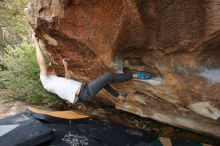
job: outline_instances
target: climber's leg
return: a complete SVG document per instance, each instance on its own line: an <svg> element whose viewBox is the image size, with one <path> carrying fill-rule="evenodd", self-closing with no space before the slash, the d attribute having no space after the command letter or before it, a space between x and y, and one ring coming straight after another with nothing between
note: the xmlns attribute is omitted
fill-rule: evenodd
<svg viewBox="0 0 220 146"><path fill-rule="evenodd" d="M107 72L99 77L93 81L89 83L84 87L87 93L87 96L85 97L81 97L85 100L89 100L93 97L96 96L97 93L104 88L108 90L113 96L119 96L119 94L115 89L111 88L111 92L109 86L110 83L119 82L123 82L128 81L132 79L132 75L129 73L113 73ZM84 93L79 93L82 94Z"/></svg>

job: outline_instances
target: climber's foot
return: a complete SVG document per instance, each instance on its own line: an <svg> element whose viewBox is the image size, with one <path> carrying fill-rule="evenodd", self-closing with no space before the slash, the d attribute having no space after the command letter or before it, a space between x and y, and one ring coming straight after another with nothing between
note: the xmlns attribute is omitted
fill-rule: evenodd
<svg viewBox="0 0 220 146"><path fill-rule="evenodd" d="M121 102L125 102L126 101L125 97L126 98L128 94L126 93L122 93L124 94L119 94L118 98Z"/></svg>
<svg viewBox="0 0 220 146"><path fill-rule="evenodd" d="M144 80L150 79L152 77L152 73L144 71L138 71L136 74L137 79Z"/></svg>

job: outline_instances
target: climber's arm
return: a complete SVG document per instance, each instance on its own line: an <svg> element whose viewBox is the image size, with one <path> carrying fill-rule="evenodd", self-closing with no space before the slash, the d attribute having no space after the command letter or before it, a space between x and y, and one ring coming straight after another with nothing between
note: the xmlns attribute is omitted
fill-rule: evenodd
<svg viewBox="0 0 220 146"><path fill-rule="evenodd" d="M70 79L71 79L71 77L70 73L68 69L68 64L66 60L67 59L63 59L63 63L65 71L65 78Z"/></svg>
<svg viewBox="0 0 220 146"><path fill-rule="evenodd" d="M38 64L40 68L40 74L43 75L47 75L47 69L44 57L40 49L39 44L35 36L33 35L32 37L34 41L36 50L36 55Z"/></svg>

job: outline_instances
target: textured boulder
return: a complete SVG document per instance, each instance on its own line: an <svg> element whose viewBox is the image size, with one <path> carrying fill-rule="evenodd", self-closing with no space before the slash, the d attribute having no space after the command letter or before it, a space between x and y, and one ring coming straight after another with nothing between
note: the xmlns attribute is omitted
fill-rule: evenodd
<svg viewBox="0 0 220 146"><path fill-rule="evenodd" d="M119 91L129 93L126 103L120 103L110 95L104 91L97 96L95 100L108 104L115 105L116 108L136 114L145 117L154 119L165 123L214 135L220 136L220 47L220 4L219 0L153 0L62 0L30 0L27 11L28 17L30 24L43 42L54 65L59 73L63 75L63 69L61 60L63 56L69 59L69 69L71 70L72 78L85 82L91 81L106 71L119 72L123 70L129 70L133 73L138 69L154 72L155 76L153 79L146 82L135 80L124 83L113 84Z"/></svg>

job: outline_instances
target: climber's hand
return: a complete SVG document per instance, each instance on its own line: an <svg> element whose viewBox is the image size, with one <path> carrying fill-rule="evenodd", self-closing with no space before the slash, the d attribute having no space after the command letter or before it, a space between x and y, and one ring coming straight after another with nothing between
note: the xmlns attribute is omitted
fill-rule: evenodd
<svg viewBox="0 0 220 146"><path fill-rule="evenodd" d="M67 64L67 59L65 58L64 57L62 61L64 66L67 67L68 63Z"/></svg>

